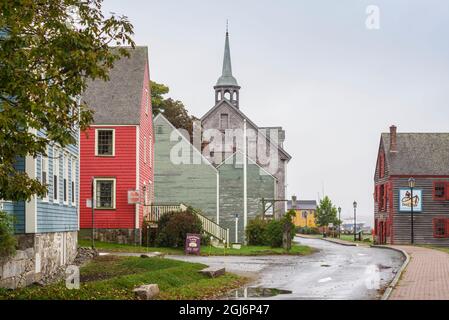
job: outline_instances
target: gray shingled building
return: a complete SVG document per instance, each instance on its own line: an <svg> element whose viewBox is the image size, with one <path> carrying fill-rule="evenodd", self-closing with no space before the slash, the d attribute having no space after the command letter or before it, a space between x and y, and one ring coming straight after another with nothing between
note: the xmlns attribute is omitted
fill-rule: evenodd
<svg viewBox="0 0 449 320"><path fill-rule="evenodd" d="M411 209L413 205L413 243L420 244L449 245L449 133L397 133L397 128L392 126L389 133L382 133L378 153L376 169L374 178L375 226L375 241L380 244L410 244L412 240L412 228ZM409 178L415 179L415 185L412 191L409 185Z"/></svg>

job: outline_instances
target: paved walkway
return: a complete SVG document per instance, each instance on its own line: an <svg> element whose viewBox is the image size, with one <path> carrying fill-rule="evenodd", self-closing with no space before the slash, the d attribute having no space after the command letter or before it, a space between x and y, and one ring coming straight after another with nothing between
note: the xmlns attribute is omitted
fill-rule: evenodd
<svg viewBox="0 0 449 320"><path fill-rule="evenodd" d="M420 247L408 246L392 246L401 249L407 252L411 258L409 263L399 282L390 295L390 300L449 300L449 254L441 251Z"/></svg>

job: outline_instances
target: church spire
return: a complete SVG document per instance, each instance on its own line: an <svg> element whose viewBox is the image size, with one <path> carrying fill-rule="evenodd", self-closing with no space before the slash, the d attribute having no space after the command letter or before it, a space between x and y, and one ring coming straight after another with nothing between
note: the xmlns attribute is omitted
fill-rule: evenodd
<svg viewBox="0 0 449 320"><path fill-rule="evenodd" d="M216 103L224 99L229 100L234 106L238 107L238 97L240 88L235 78L232 74L232 67L229 40L228 21L226 27L226 32L224 54L223 63L222 74L218 80L214 88L216 92Z"/></svg>

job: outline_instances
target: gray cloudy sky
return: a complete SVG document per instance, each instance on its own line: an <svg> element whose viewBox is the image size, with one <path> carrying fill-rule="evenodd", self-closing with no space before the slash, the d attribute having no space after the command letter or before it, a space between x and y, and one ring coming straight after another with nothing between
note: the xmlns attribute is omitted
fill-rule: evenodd
<svg viewBox="0 0 449 320"><path fill-rule="evenodd" d="M297 194L300 199L315 199L324 191L335 203L343 208L343 218L352 216L352 200L358 200L360 217L371 224L373 219L373 178L380 133L387 130L391 124L397 124L399 132L440 132L449 130L449 2L442 0L347 0L271 1L263 0L191 1L105 0L104 10L127 15L134 25L136 44L150 46L150 78L170 86L172 97L183 101L191 113L199 118L215 104L213 87L221 71L226 19L229 19L233 73L242 87L240 101L241 110L260 126L282 125L286 131L286 149L293 157L288 168L288 194ZM377 5L380 10L380 30L368 30L365 26L367 5Z"/></svg>

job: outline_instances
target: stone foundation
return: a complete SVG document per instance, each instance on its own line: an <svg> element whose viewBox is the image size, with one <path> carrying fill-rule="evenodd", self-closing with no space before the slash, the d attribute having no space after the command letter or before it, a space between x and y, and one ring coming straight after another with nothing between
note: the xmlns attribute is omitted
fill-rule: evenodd
<svg viewBox="0 0 449 320"><path fill-rule="evenodd" d="M97 241L113 243L124 244L141 244L142 238L141 229L95 229L94 238ZM92 229L80 229L80 238L86 240L91 240L92 233Z"/></svg>
<svg viewBox="0 0 449 320"><path fill-rule="evenodd" d="M68 232L64 232L18 235L18 248L14 256L9 258L0 260L0 287L15 289L15 288L24 287L36 282L43 282L65 271L65 267L73 262L77 254L77 231L72 231Z"/></svg>

